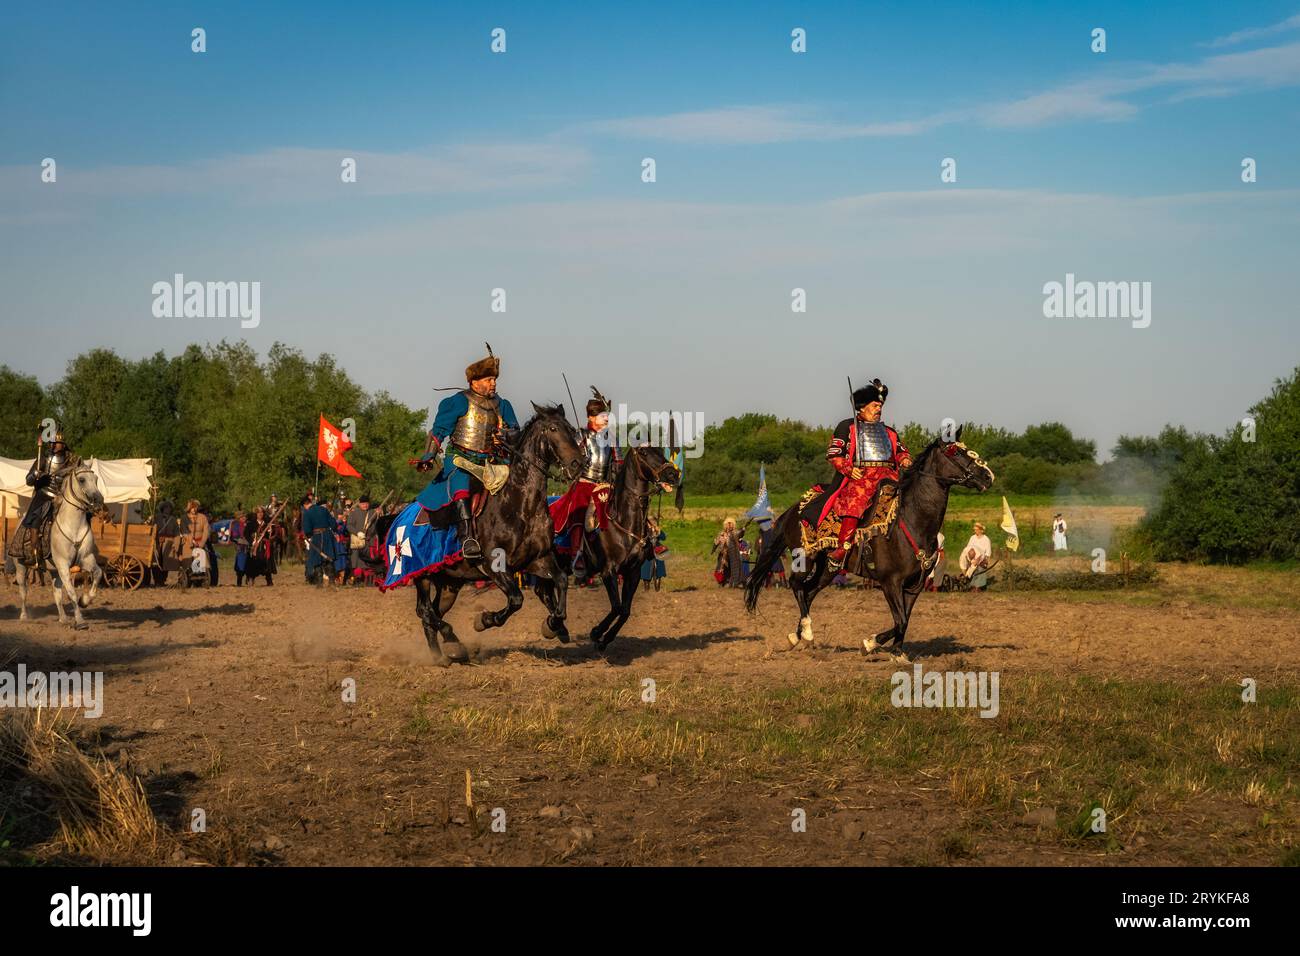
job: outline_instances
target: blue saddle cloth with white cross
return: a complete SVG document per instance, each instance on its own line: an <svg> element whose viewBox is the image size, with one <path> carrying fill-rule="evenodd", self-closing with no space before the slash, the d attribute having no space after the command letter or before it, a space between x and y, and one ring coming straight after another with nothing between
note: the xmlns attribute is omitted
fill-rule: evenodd
<svg viewBox="0 0 1300 956"><path fill-rule="evenodd" d="M416 522L424 509L418 501L410 503L392 522L385 542L386 576L379 588L384 591L404 585L420 575L433 572L462 560L462 550L455 525L443 528L436 528Z"/></svg>

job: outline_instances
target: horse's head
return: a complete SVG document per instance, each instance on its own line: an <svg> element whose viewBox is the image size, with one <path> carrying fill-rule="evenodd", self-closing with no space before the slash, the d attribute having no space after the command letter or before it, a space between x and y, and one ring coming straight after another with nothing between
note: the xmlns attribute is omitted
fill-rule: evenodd
<svg viewBox="0 0 1300 956"><path fill-rule="evenodd" d="M89 465L81 464L72 469L65 478L61 489L62 497L74 506L88 513L93 513L103 507L104 502L95 473Z"/></svg>
<svg viewBox="0 0 1300 956"><path fill-rule="evenodd" d="M535 415L521 432L521 446L536 455L546 466L560 465L569 480L576 479L583 469L585 461L585 451L579 440L578 432L568 421L561 405L541 406L532 402Z"/></svg>
<svg viewBox="0 0 1300 956"><path fill-rule="evenodd" d="M963 426L959 426L952 442L939 441L929 458L928 467L936 477L949 484L966 486L980 492L987 491L993 483L996 476L975 450L967 448L961 441Z"/></svg>
<svg viewBox="0 0 1300 956"><path fill-rule="evenodd" d="M675 487L680 476L677 468L665 457L660 449L648 446L629 449L625 467L631 469L631 473L650 485L659 485L666 493Z"/></svg>

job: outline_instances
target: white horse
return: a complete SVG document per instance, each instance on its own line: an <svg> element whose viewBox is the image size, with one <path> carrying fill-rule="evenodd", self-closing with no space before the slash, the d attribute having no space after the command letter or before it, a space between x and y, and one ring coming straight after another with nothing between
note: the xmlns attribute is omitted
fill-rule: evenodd
<svg viewBox="0 0 1300 956"><path fill-rule="evenodd" d="M54 569L53 590L60 623L67 624L63 603L65 589L73 601L74 627L78 629L87 628L80 609L90 605L103 575L95 557L95 545L91 525L91 515L103 506L103 496L98 485L98 479L89 465L79 464L70 470L64 480L55 504L56 510L50 537L50 556ZM28 621L27 602L27 579L29 567L19 562L18 584L21 607L19 620ZM89 591L83 596L78 595L71 569L75 565L92 576Z"/></svg>

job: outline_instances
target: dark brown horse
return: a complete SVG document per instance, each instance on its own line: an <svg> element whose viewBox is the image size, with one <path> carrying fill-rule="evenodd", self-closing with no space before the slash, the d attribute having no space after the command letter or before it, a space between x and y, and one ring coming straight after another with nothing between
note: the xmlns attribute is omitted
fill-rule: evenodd
<svg viewBox="0 0 1300 956"><path fill-rule="evenodd" d="M875 539L869 547L854 546L847 554L844 569L879 582L893 618L894 627L862 640L864 654L893 643L897 657L906 659L902 646L913 606L923 588L937 552L937 534L941 530L951 488L959 484L981 492L991 488L995 475L977 453L960 443L962 428L958 428L954 442L932 441L898 482L900 503L897 518L889 532ZM753 612L762 592L762 583L771 567L787 548L794 554L790 588L798 603L800 615L797 631L787 636L792 648L803 648L814 643L810 608L817 594L832 581L836 574L828 566L829 548L810 554L802 553L798 503L778 517L774 536L757 560L746 586L746 606Z"/></svg>
<svg viewBox="0 0 1300 956"><path fill-rule="evenodd" d="M591 542L583 535L584 558L588 569L602 578L610 605L610 612L591 630L591 638L598 649L603 650L613 641L629 617L640 579L640 567L645 560L654 556L653 545L647 524L650 497L657 487L670 492L679 478L678 469L665 458L659 449L648 447L631 448L613 481L608 512L608 523L598 536L600 554L593 553ZM619 577L623 580L620 594Z"/></svg>
<svg viewBox="0 0 1300 956"><path fill-rule="evenodd" d="M548 469L558 464L570 480L579 474L585 457L576 432L559 406L534 406L535 414L523 427L511 445L509 478L498 492L489 496L476 520L477 535L485 556L480 562L461 561L415 579L417 613L436 664L465 663L470 657L446 618L464 584L483 580L494 582L508 600L504 609L483 612L473 624L476 631L502 626L523 605L523 594L516 581L516 573L532 574L538 580L533 588L550 612L542 629L543 636L569 641L566 623L567 576L552 547L552 525L546 502ZM377 522L370 536L385 542L393 517L389 515Z"/></svg>

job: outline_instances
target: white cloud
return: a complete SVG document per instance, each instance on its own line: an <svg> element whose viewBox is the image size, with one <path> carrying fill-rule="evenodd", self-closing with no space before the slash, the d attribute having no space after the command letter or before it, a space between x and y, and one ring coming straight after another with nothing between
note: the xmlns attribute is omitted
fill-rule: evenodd
<svg viewBox="0 0 1300 956"><path fill-rule="evenodd" d="M1203 45L1213 48L1234 45L1292 30L1300 29L1300 14L1296 14L1278 23L1263 28L1248 28L1217 38Z"/></svg>
<svg viewBox="0 0 1300 956"><path fill-rule="evenodd" d="M246 200L318 200L340 196L345 189L363 196L452 195L542 188L574 181L590 166L589 152L582 146L545 141L461 145L395 153L363 151L347 148L277 148L186 163L81 168L70 162L59 164L57 184L42 184L38 165L0 167L0 199L25 199L55 211L47 201L177 195L227 195ZM346 156L357 160L357 182L352 184L341 183L341 162Z"/></svg>
<svg viewBox="0 0 1300 956"><path fill-rule="evenodd" d="M822 141L921 134L948 125L967 122L995 128L1028 128L1073 121L1118 121L1133 118L1144 107L1132 99L1137 95L1166 89L1166 101L1225 96L1300 85L1300 42L1248 51L1211 55L1194 62L1126 67L1098 78L1075 82L1010 101L966 107L913 118L862 123L825 120L808 108L771 105L737 106L708 110L610 120L588 124L585 129L624 137L706 144L753 144L795 141Z"/></svg>

